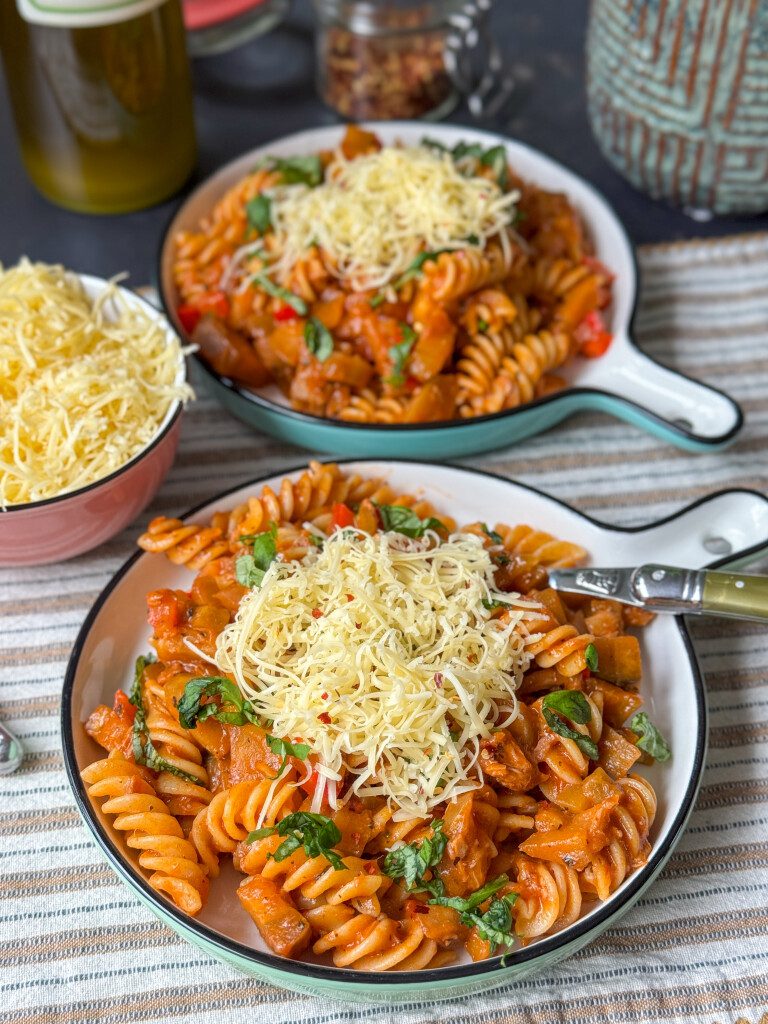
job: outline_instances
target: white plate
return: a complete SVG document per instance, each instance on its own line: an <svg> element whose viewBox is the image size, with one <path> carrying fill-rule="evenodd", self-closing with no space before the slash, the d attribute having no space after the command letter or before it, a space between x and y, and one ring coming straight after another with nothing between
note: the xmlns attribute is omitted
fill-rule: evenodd
<svg viewBox="0 0 768 1024"><path fill-rule="evenodd" d="M193 574L162 556L139 553L125 565L95 603L75 646L65 681L62 727L66 763L77 801L90 829L121 874L166 922L214 953L262 975L265 964L280 973L280 983L301 987L302 979L332 979L336 989L361 976L347 970L283 960L267 952L256 929L235 896L233 873L226 872L213 884L207 905L195 922L176 911L148 887L131 856L99 810L89 802L77 772L104 753L85 733L82 723L97 704L112 703L116 687L129 687L136 657L149 649L145 609L145 593L160 587L188 589ZM729 561L742 559L768 544L768 499L752 491L725 491L704 500L653 526L629 530L605 526L534 490L484 472L432 464L389 460L348 463L349 469L368 475L384 475L402 492L422 493L459 523L474 521L526 523L586 547L594 565L629 566L649 560L696 567L712 563L712 538L730 549ZM652 782L660 801L651 836L653 851L647 864L629 877L605 903L593 903L582 919L562 932L507 955L508 970L543 957L550 962L566 945L572 951L593 937L633 901L666 860L679 837L694 800L703 767L706 736L706 704L702 683L682 617L659 616L640 633L644 668L641 690L649 715L672 744L672 761L642 771ZM409 986L499 972L498 960L409 974L370 975L367 984ZM266 477L221 496L192 512L189 521L205 522L214 511L229 509L259 491L264 482L276 487L284 474Z"/></svg>

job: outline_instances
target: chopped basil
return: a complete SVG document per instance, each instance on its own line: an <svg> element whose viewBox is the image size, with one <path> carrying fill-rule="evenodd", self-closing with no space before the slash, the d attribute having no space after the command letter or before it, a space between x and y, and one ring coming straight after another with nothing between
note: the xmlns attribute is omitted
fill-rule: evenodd
<svg viewBox="0 0 768 1024"><path fill-rule="evenodd" d="M271 199L266 195L262 193L257 195L246 203L246 212L249 226L258 232L262 236L269 230L272 225L271 220Z"/></svg>
<svg viewBox="0 0 768 1024"><path fill-rule="evenodd" d="M542 702L543 707L553 709L577 724L585 724L591 720L591 708L586 698L582 692L577 690L558 690L547 693Z"/></svg>
<svg viewBox="0 0 768 1024"><path fill-rule="evenodd" d="M331 819L323 815L305 811L297 811L286 816L276 825L255 830L249 834L246 841L250 843L275 834L286 838L272 855L275 861L280 862L288 857L302 846L308 858L324 856L336 870L343 870L345 865L340 855L331 848L341 841L341 832Z"/></svg>
<svg viewBox="0 0 768 1024"><path fill-rule="evenodd" d="M494 599L487 599L483 598L481 601L483 607L492 612L500 608L505 608L510 607L509 603Z"/></svg>
<svg viewBox="0 0 768 1024"><path fill-rule="evenodd" d="M370 298L369 304L372 309L375 309L386 301L386 292L380 291Z"/></svg>
<svg viewBox="0 0 768 1024"><path fill-rule="evenodd" d="M435 897L442 896L444 889L442 881L436 877L428 880L424 878L426 872L436 866L442 859L448 841L443 831L443 820L436 819L431 822L432 836L424 839L419 843L410 843L388 852L385 856L382 871L394 880L403 879L409 892L428 892Z"/></svg>
<svg viewBox="0 0 768 1024"><path fill-rule="evenodd" d="M574 741L585 756L592 760L597 760L599 756L599 751L597 746L591 738L569 727L558 714L547 707L543 707L543 715L547 724L554 733Z"/></svg>
<svg viewBox="0 0 768 1024"><path fill-rule="evenodd" d="M504 146L500 145L491 148L484 152L480 157L480 161L482 165L490 167L498 184L502 189L506 189L508 182L508 167L506 150Z"/></svg>
<svg viewBox="0 0 768 1024"><path fill-rule="evenodd" d="M158 753L153 743L146 721L146 715L142 694L143 675L147 666L155 661L154 655L138 656L135 665L134 681L129 698L136 709L133 725L132 740L134 759L137 764L144 765L157 772L167 772L193 784L199 784L200 780L195 776L184 771Z"/></svg>
<svg viewBox="0 0 768 1024"><path fill-rule="evenodd" d="M494 544L503 544L503 538L497 531L490 529L486 523L480 523L481 527L483 531Z"/></svg>
<svg viewBox="0 0 768 1024"><path fill-rule="evenodd" d="M459 142L451 149L434 139L423 137L422 145L450 154L454 161L459 161L468 157L473 159L483 165L491 168L498 183L501 188L506 188L508 183L508 169L506 148L502 145L495 146L485 150L480 143Z"/></svg>
<svg viewBox="0 0 768 1024"><path fill-rule="evenodd" d="M273 753L282 758L282 761L274 778L279 777L283 772L287 764L288 757L295 757L303 761L307 758L311 751L310 746L302 743L294 744L288 741L269 735L267 735L266 740L268 747Z"/></svg>
<svg viewBox="0 0 768 1024"><path fill-rule="evenodd" d="M383 530L400 533L412 538L422 537L427 530L436 530L445 529L445 525L439 520L433 517L422 519L410 508L403 506L378 504L374 503L380 514Z"/></svg>
<svg viewBox="0 0 768 1024"><path fill-rule="evenodd" d="M304 326L304 337L307 348L320 362L324 362L332 354L334 347L333 337L327 327L318 319L311 316Z"/></svg>
<svg viewBox="0 0 768 1024"><path fill-rule="evenodd" d="M637 712L628 723L629 728L634 732L638 733L640 737L637 741L637 747L651 755L656 761L663 762L671 759L671 749L661 733L650 720L646 712Z"/></svg>
<svg viewBox="0 0 768 1024"><path fill-rule="evenodd" d="M477 325L478 331L485 333L489 329L489 325L486 320L482 318L478 318Z"/></svg>
<svg viewBox="0 0 768 1024"><path fill-rule="evenodd" d="M252 554L246 554L237 558L235 565L235 573L237 581L242 585L251 588L262 584L266 571L277 557L277 526L274 522L270 524L269 530L256 535L244 535L238 538L241 542L252 542L253 547Z"/></svg>
<svg viewBox="0 0 768 1024"><path fill-rule="evenodd" d="M252 704L245 698L232 680L219 676L195 677L188 681L177 707L180 725L186 729L191 729L211 716L224 723L234 725L259 724L259 718ZM221 703L213 701L203 704L202 697L219 697Z"/></svg>
<svg viewBox="0 0 768 1024"><path fill-rule="evenodd" d="M480 937L491 943L493 953L498 946L510 947L515 941L511 909L517 899L517 894L511 893L493 900L485 913L479 913L477 908L496 893L508 880L507 875L502 875L466 898L439 896L429 899L428 904L450 907L458 912L462 924L468 927L475 927Z"/></svg>
<svg viewBox="0 0 768 1024"><path fill-rule="evenodd" d="M597 647L591 642L585 649L585 658L587 666L593 672L598 672L599 662Z"/></svg>
<svg viewBox="0 0 768 1024"><path fill-rule="evenodd" d="M306 302L299 296L276 284L263 272L253 275L250 282L259 286L270 295L280 299L292 308L301 316L306 316L308 309Z"/></svg>
<svg viewBox="0 0 768 1024"><path fill-rule="evenodd" d="M404 383L404 372L406 363L417 338L416 332L407 324L400 324L403 339L400 343L390 347L389 355L393 363L392 373L386 380L394 386L399 387Z"/></svg>
<svg viewBox="0 0 768 1024"><path fill-rule="evenodd" d="M283 158L269 158L269 166L281 174L283 182L287 184L305 184L311 187L315 187L323 181L323 167L319 156L314 155Z"/></svg>

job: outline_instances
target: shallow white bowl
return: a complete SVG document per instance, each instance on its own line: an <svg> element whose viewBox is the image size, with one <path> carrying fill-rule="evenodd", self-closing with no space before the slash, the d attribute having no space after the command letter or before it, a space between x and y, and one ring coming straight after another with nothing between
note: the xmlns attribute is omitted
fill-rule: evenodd
<svg viewBox="0 0 768 1024"><path fill-rule="evenodd" d="M556 934L500 958L419 972L362 975L347 969L281 959L267 951L249 917L242 910L235 894L234 872L228 871L212 884L209 901L198 919L187 918L150 889L132 856L101 813L88 800L78 771L104 754L86 735L82 724L96 704L112 702L116 687L130 685L135 658L149 649L144 595L157 587L189 588L191 573L160 556L139 553L125 564L95 603L78 637L67 671L62 704L62 736L69 779L84 820L115 870L162 920L209 953L284 987L364 1000L404 1000L429 991L436 999L491 988L519 977L574 952L596 936L631 906L665 863L680 836L693 805L704 762L706 735L706 702L702 683L683 618L659 615L641 634L644 664L642 691L650 716L672 744L672 761L643 770L658 792L659 806L651 837L654 848L647 864L630 876L606 902L593 904L580 920ZM722 491L652 526L634 529L608 527L533 489L484 472L424 463L390 460L349 463L349 468L366 475L386 475L400 491L423 493L460 523L474 521L527 523L586 547L594 565L631 566L650 560L695 567L711 564L713 543L730 554L718 563L740 561L768 545L768 499L754 491ZM228 510L269 483L275 488L284 474L268 476L226 493L190 513L190 521L205 522L214 511Z"/></svg>

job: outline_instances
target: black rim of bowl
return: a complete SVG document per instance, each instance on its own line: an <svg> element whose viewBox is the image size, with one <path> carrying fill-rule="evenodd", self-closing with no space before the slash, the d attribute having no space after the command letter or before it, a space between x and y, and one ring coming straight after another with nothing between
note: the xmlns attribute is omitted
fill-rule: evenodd
<svg viewBox="0 0 768 1024"><path fill-rule="evenodd" d="M72 708L74 682L84 645L95 621L108 597L144 553L138 550L118 570L92 606L78 634L67 666L62 693L61 732L66 773L81 815L116 873L135 889L142 899L208 944L217 948L225 959L234 956L291 976L364 987L373 980L377 985L398 986L428 982L466 980L503 971L507 967L533 961L581 939L586 942L591 932L598 931L633 900L657 874L680 836L694 804L703 771L707 732L707 706L703 680L683 616L675 617L691 670L699 719L694 756L694 765L678 810L664 840L654 847L647 862L635 872L621 896L613 902L602 903L568 928L507 954L503 965L499 956L472 964L406 972L375 972L362 977L353 970L284 959L255 949L223 935L197 919L188 916L154 892L137 867L120 852L92 806L81 778L75 753ZM759 492L743 488L725 489L703 497L675 513L645 525L625 527L606 524L533 487L486 470L455 466L460 472L490 478L537 495L605 531L618 534L632 534L673 521L681 515L722 494L748 493L768 502ZM307 468L305 463L276 472L267 473L237 485L197 505L180 518L185 519L215 501L219 501L246 487L255 487L279 475L286 476ZM357 459L332 460L339 465L357 464L442 466L416 459ZM764 549L764 543L710 562L712 568Z"/></svg>
<svg viewBox="0 0 768 1024"><path fill-rule="evenodd" d="M173 411L164 426L159 425L151 440L126 462L111 473L79 488L49 498L27 503L10 505L0 511L0 517L33 509L39 509L52 504L78 498L87 493L108 484L127 471L151 452L169 434L185 407L180 399L174 399L164 419ZM155 318L162 316L166 322L165 329L174 335L183 349L182 339L173 321L168 318L164 310L159 310L138 293L118 284L119 289L147 308ZM180 351L180 366L183 372L180 383L187 383L188 375L186 359Z"/></svg>
<svg viewBox="0 0 768 1024"><path fill-rule="evenodd" d="M192 354L196 364L205 376L230 392L234 398L273 416L284 417L309 426L321 424L332 429L363 431L379 438L388 434L438 431L447 428L466 428L480 424L506 420L518 414L555 404L573 396L598 396L624 405L667 430L702 446L715 447L725 444L735 437L743 427L744 415L740 405L726 392L666 366L640 349L634 339L634 326L638 304L639 268L636 251L620 218L603 193L579 174L560 161L527 144L493 132L481 131L468 127L467 133L492 137L500 143L512 142L547 160L580 182L609 211L623 239L631 258L634 274L632 304L626 328L626 339L631 348L656 365L679 377L709 390L731 404L736 414L734 426L724 434L708 438L698 434L684 426L665 419L654 412L627 398L601 388L572 386L508 410L469 418L410 424L376 424L349 422L299 411L283 405L239 385L227 377L217 373L196 353ZM163 286L163 262L166 248L173 244L172 231L175 221L185 208L209 183L212 178L243 158L246 153L224 164L198 184L174 209L160 235L155 272L158 295L166 317L180 336L189 339ZM383 122L384 127L396 125L424 127L415 121ZM277 143L305 133L299 132L271 141ZM259 151L269 146L269 142L253 148ZM445 124L452 128L465 128L460 125ZM332 126L342 130L344 125Z"/></svg>

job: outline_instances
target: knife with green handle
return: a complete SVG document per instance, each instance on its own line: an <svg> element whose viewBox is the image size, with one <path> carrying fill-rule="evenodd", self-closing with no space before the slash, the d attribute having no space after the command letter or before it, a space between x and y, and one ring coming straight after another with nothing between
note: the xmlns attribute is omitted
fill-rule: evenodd
<svg viewBox="0 0 768 1024"><path fill-rule="evenodd" d="M608 569L600 568L554 569L549 572L550 584L555 590L614 600L656 612L668 612L676 614L703 614L768 622L768 577L741 573L706 570L694 570L655 564L646 564L633 569L629 568Z"/></svg>

